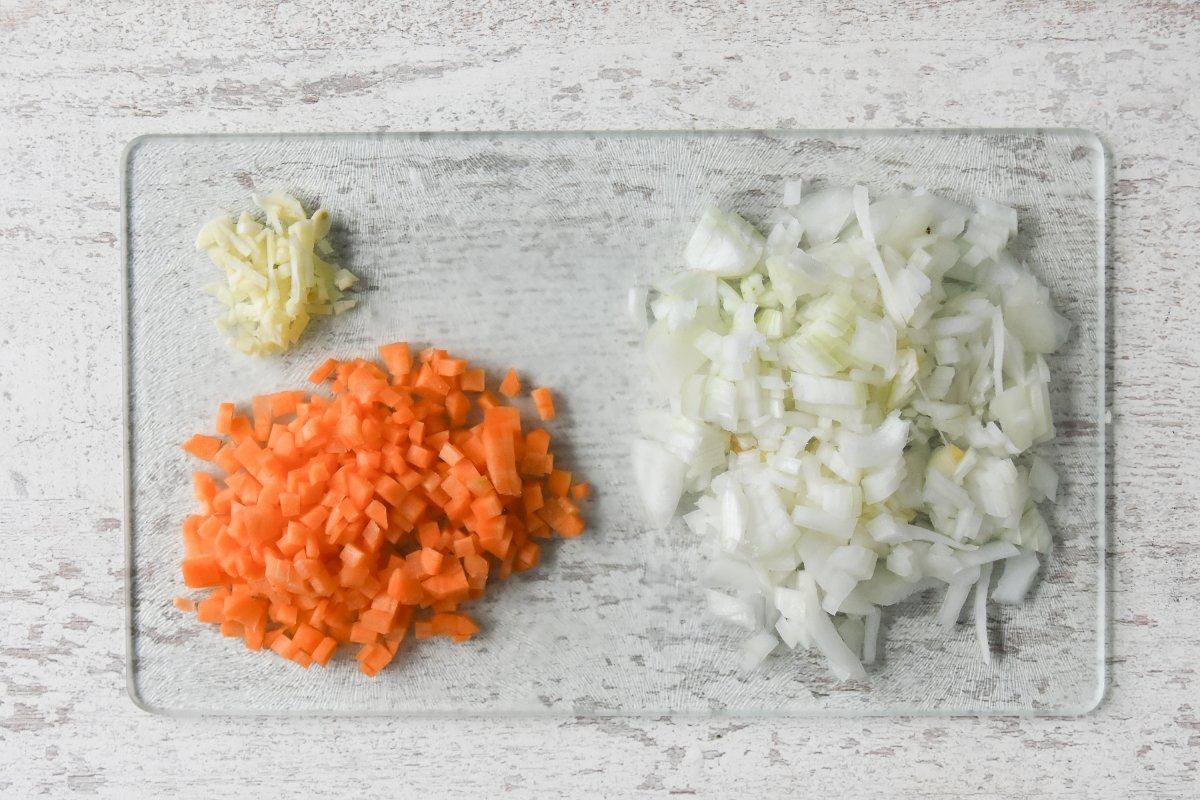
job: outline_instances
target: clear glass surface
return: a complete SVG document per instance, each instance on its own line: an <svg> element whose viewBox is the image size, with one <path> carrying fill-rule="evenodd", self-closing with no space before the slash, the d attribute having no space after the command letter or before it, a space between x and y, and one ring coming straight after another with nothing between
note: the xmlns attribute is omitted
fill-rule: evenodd
<svg viewBox="0 0 1200 800"><path fill-rule="evenodd" d="M1067 129L884 132L818 131L777 132L479 133L145 137L130 144L123 164L127 326L127 506L130 693L145 708L166 713L725 715L1076 714L1093 709L1104 691L1104 216L1106 184L1103 148L1092 134ZM1050 287L1059 309L1074 323L1070 343L1051 360L1057 440L1043 449L1061 473L1060 503L1046 508L1056 538L1053 554L1025 605L988 610L996 664L987 668L978 657L970 624L945 633L936 622L937 592L885 610L881 658L862 681L837 683L815 653L777 655L752 674L738 670L740 633L706 617L696 579L699 557L683 524L653 531L642 520L627 460L636 411L651 401L637 351L641 334L627 311L629 290L680 264L683 243L704 204L715 201L759 222L776 203L784 180L796 176L815 184L867 183L873 193L918 186L967 202L978 194L1012 205L1020 212L1019 252ZM485 631L467 644L410 641L376 680L361 675L351 657L309 671L246 647L173 608L172 597L182 593L180 522L194 507L188 474L196 465L177 446L192 432L211 430L218 403L305 384L307 372L328 356L370 356L381 343L400 339L447 348L498 373L514 364L534 382L556 387L560 416L551 426L562 462L594 486L584 537L550 545L538 569L496 584L471 607ZM355 311L313 324L299 346L282 356L252 360L228 350L214 326L217 303L200 291L217 273L192 244L199 226L213 215L250 209L250 193L283 190L332 212L338 260L362 277Z"/></svg>

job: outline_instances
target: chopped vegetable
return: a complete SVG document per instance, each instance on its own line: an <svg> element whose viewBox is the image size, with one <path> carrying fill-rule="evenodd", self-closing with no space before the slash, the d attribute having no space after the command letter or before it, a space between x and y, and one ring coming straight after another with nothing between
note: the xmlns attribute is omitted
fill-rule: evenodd
<svg viewBox="0 0 1200 800"><path fill-rule="evenodd" d="M521 386L518 375L514 369L510 369L501 383L499 387L500 393L509 398L513 398L520 392Z"/></svg>
<svg viewBox="0 0 1200 800"><path fill-rule="evenodd" d="M182 573L186 586L210 591L195 607L198 620L221 626L223 634L242 638L250 649L269 649L304 666L327 664L341 645L357 643L360 670L373 676L391 661L411 627L418 639L444 635L463 642L479 631L479 626L458 608L482 594L490 579L537 567L542 541L553 534L574 538L585 528L578 502L590 494L587 483L572 483L572 473L551 468L550 433L538 427L525 432L518 408L478 399L482 419L472 420L465 382L484 390L483 375L441 350L427 349L414 361L405 343L379 348L386 371L370 361L327 361L309 377L318 383L331 379L332 397L284 391L252 400L252 422L224 403L217 418L230 440L198 435L183 444L188 453L215 462L227 473L217 481L208 472L196 472L192 484L201 510L184 520ZM191 600L176 598L177 607L191 611Z"/></svg>
<svg viewBox="0 0 1200 800"><path fill-rule="evenodd" d="M1025 596L1050 545L1049 528L1034 504L1056 498L1058 479L1049 463L1029 451L1054 437L1046 359L1066 338L1069 324L1052 309L1047 289L1005 249L1017 229L1016 211L983 199L972 209L918 190L871 201L864 186L805 192L789 181L767 237L732 211L706 210L683 256L688 269L660 278L648 303L654 320L645 336L645 356L668 409L645 411L633 448L632 469L650 525L667 525L685 493L700 495L684 520L711 559L705 580L709 612L752 633L743 650L745 667L757 665L782 642L789 648L816 646L839 679L862 677L876 657L881 608L938 584L947 588L939 619L953 626L972 592L976 634L985 660L990 662L985 611L993 564L1003 567L992 600L1017 604Z"/></svg>
<svg viewBox="0 0 1200 800"><path fill-rule="evenodd" d="M358 281L354 274L325 259L332 254L327 238L332 222L328 212L320 208L310 217L297 200L288 194L253 195L253 202L265 213L266 225L244 212L236 223L229 217L220 217L205 224L199 232L195 248L205 250L214 264L225 272L225 281L211 284L204 290L218 299L228 311L216 321L218 328L234 348L246 354L260 356L285 351L297 342L313 317L344 313L356 303L342 294Z"/></svg>
<svg viewBox="0 0 1200 800"><path fill-rule="evenodd" d="M182 445L184 450L197 457L207 461L211 461L215 458L221 447L223 441L218 438L197 434L192 437Z"/></svg>
<svg viewBox="0 0 1200 800"><path fill-rule="evenodd" d="M548 421L554 419L556 415L556 410L552 394L548 388L544 387L537 387L531 394L532 398L535 402L535 406L540 418L544 421Z"/></svg>

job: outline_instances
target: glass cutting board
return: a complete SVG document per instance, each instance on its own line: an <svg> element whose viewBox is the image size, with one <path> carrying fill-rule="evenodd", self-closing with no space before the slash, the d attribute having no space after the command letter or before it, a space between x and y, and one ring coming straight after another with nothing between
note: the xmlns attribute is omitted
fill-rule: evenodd
<svg viewBox="0 0 1200 800"><path fill-rule="evenodd" d="M965 130L916 132L788 131L776 132L508 133L156 136L133 141L123 163L127 336L129 688L139 705L163 713L727 715L1073 714L1094 708L1104 688L1104 268L1105 158L1097 138L1079 131ZM817 653L777 654L752 674L738 669L742 633L708 618L696 578L700 558L684 525L647 529L631 481L627 455L638 409L651 402L638 353L640 330L628 311L629 290L680 264L683 245L703 206L714 201L758 223L777 204L784 180L800 177L809 185L866 183L874 194L917 185L968 203L979 194L1018 208L1021 232L1015 248L1050 287L1056 303L1073 324L1072 340L1051 362L1057 441L1043 450L1061 473L1060 503L1046 509L1055 535L1053 555L1024 606L990 606L995 664L981 664L969 623L945 633L936 622L937 592L885 610L880 659L862 681L837 683ZM550 426L562 464L594 486L585 536L548 545L539 569L497 583L469 608L485 630L465 645L442 639L405 643L395 661L374 680L360 674L351 655L306 671L269 653L255 653L171 606L182 587L180 523L194 507L188 474L196 465L177 446L193 432L211 430L217 404L285 388L306 388L306 375L326 357L371 357L380 343L398 340L437 345L487 367L493 378L515 364L531 381L556 388L560 414ZM250 193L281 190L332 212L338 260L361 277L358 309L313 324L298 347L282 356L254 359L229 351L213 325L219 307L200 289L219 274L192 245L199 226L213 215L251 210Z"/></svg>

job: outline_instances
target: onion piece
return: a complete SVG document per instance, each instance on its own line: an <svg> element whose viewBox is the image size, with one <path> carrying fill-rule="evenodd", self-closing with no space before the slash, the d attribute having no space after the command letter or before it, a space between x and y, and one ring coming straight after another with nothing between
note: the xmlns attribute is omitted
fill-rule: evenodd
<svg viewBox="0 0 1200 800"><path fill-rule="evenodd" d="M760 631L746 641L743 645L743 657L741 665L742 669L748 671L758 667L777 646L780 642L776 637L765 631Z"/></svg>
<svg viewBox="0 0 1200 800"><path fill-rule="evenodd" d="M753 269L762 255L765 239L753 226L737 214L711 206L704 213L686 248L684 256L685 262L690 269L707 270L722 276L742 275Z"/></svg>
<svg viewBox="0 0 1200 800"><path fill-rule="evenodd" d="M956 624L967 599L979 575L979 568L972 570L964 570L950 580L938 614L938 619L943 628L950 629Z"/></svg>
<svg viewBox="0 0 1200 800"><path fill-rule="evenodd" d="M977 642L980 648L982 660L988 665L992 664L991 651L988 638L986 604L989 585L992 569L992 563L986 563L981 567L979 579L975 585L974 594L974 625Z"/></svg>
<svg viewBox="0 0 1200 800"><path fill-rule="evenodd" d="M1016 605L1023 601L1032 584L1040 566L1038 556L1034 551L1024 550L1018 554L1004 561L1004 570L993 591L991 597L994 601L1003 604Z"/></svg>
<svg viewBox="0 0 1200 800"><path fill-rule="evenodd" d="M632 461L635 479L650 524L656 527L662 527L668 524L674 514L683 492L683 483L687 468L684 462L657 443L638 438L634 440Z"/></svg>
<svg viewBox="0 0 1200 800"><path fill-rule="evenodd" d="M862 660L864 664L872 664L876 661L880 627L881 623L881 613L877 607L873 607L864 619L864 638L862 652Z"/></svg>

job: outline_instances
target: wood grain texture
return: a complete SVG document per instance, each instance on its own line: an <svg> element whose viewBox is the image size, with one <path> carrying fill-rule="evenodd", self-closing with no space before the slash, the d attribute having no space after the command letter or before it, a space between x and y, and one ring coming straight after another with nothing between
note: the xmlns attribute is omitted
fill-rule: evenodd
<svg viewBox="0 0 1200 800"><path fill-rule="evenodd" d="M0 310L0 533L7 557L0 602L0 796L144 797L409 795L566 796L699 795L961 797L1195 797L1200 749L1195 511L1200 462L1197 358L1200 242L1200 7L1191 2L883 2L699 2L328 2L317 13L296 3L213 4L0 0L0 262L9 292ZM1111 689L1101 710L1081 719L711 722L659 720L460 721L163 719L136 710L125 695L120 476L121 365L118 155L135 134L158 131L1077 125L1100 133L1112 159L1110 258L1113 440Z"/></svg>

